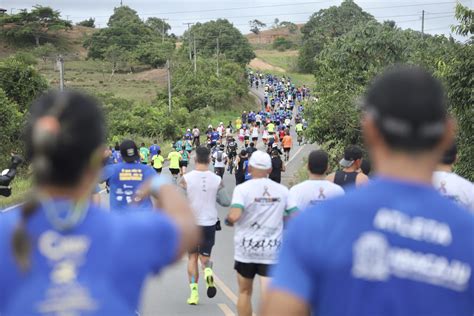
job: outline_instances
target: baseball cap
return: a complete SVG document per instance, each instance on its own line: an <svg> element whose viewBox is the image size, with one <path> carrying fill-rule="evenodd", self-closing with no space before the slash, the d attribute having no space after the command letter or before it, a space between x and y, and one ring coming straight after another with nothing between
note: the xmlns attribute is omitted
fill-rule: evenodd
<svg viewBox="0 0 474 316"><path fill-rule="evenodd" d="M441 82L420 67L412 66L396 66L387 70L370 85L366 93L364 104L365 111L373 118L385 141L390 147L394 148L411 150L430 149L437 144L445 131L447 115L446 97Z"/></svg>
<svg viewBox="0 0 474 316"><path fill-rule="evenodd" d="M344 158L340 160L339 164L343 167L346 168L352 166L355 161L362 158L363 154L361 148L355 145L351 145L351 146L346 147L344 151Z"/></svg>
<svg viewBox="0 0 474 316"><path fill-rule="evenodd" d="M125 140L121 143L120 148L120 152L123 160L127 162L133 162L138 160L139 156L138 149L134 141L130 140Z"/></svg>
<svg viewBox="0 0 474 316"><path fill-rule="evenodd" d="M249 160L249 165L254 168L262 170L267 170L271 168L272 167L272 163L271 158L267 153L258 150L254 152L251 156Z"/></svg>

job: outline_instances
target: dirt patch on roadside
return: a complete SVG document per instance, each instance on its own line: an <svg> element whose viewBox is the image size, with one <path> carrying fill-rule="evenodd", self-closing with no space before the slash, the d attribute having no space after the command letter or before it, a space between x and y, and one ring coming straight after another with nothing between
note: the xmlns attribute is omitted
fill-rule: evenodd
<svg viewBox="0 0 474 316"><path fill-rule="evenodd" d="M283 68L275 66L272 65L258 58L254 58L249 64L251 68L259 70L270 71L276 71L285 73L286 72Z"/></svg>
<svg viewBox="0 0 474 316"><path fill-rule="evenodd" d="M167 78L167 73L165 69L153 69L141 72L134 75L133 79L143 81L156 81L162 83L162 82L166 82Z"/></svg>

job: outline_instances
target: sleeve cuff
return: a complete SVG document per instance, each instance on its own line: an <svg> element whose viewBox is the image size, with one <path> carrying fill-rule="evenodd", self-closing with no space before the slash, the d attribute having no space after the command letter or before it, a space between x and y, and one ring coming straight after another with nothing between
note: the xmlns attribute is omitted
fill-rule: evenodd
<svg viewBox="0 0 474 316"><path fill-rule="evenodd" d="M240 204L236 203L234 203L229 207L234 208L238 208L243 210L244 208L244 206Z"/></svg>

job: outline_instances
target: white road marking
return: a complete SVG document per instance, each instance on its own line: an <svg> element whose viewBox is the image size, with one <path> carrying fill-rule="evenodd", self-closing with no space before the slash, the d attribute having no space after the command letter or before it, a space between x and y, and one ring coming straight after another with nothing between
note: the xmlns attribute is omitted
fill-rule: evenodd
<svg viewBox="0 0 474 316"><path fill-rule="evenodd" d="M228 305L221 303L219 303L218 306L223 312L225 316L235 316L235 312L234 314L231 309L228 306Z"/></svg>

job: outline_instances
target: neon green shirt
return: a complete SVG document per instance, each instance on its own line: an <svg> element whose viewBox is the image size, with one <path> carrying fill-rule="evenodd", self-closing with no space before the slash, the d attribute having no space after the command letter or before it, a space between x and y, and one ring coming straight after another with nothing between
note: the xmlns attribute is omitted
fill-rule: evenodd
<svg viewBox="0 0 474 316"><path fill-rule="evenodd" d="M167 158L170 162L169 168L172 169L179 169L179 163L181 159L181 155L179 152L175 151L171 152L170 152Z"/></svg>
<svg viewBox="0 0 474 316"><path fill-rule="evenodd" d="M141 147L140 150L140 158L141 162L148 162L149 155L150 153L149 149L145 147Z"/></svg>
<svg viewBox="0 0 474 316"><path fill-rule="evenodd" d="M155 169L159 169L163 167L164 159L164 157L160 155L155 155L153 158L153 166Z"/></svg>
<svg viewBox="0 0 474 316"><path fill-rule="evenodd" d="M299 123L295 125L295 129L298 133L299 132L303 131L304 127L303 129L303 124Z"/></svg>
<svg viewBox="0 0 474 316"><path fill-rule="evenodd" d="M275 125L272 123L271 123L267 125L267 128L268 132L273 133L275 130Z"/></svg>

